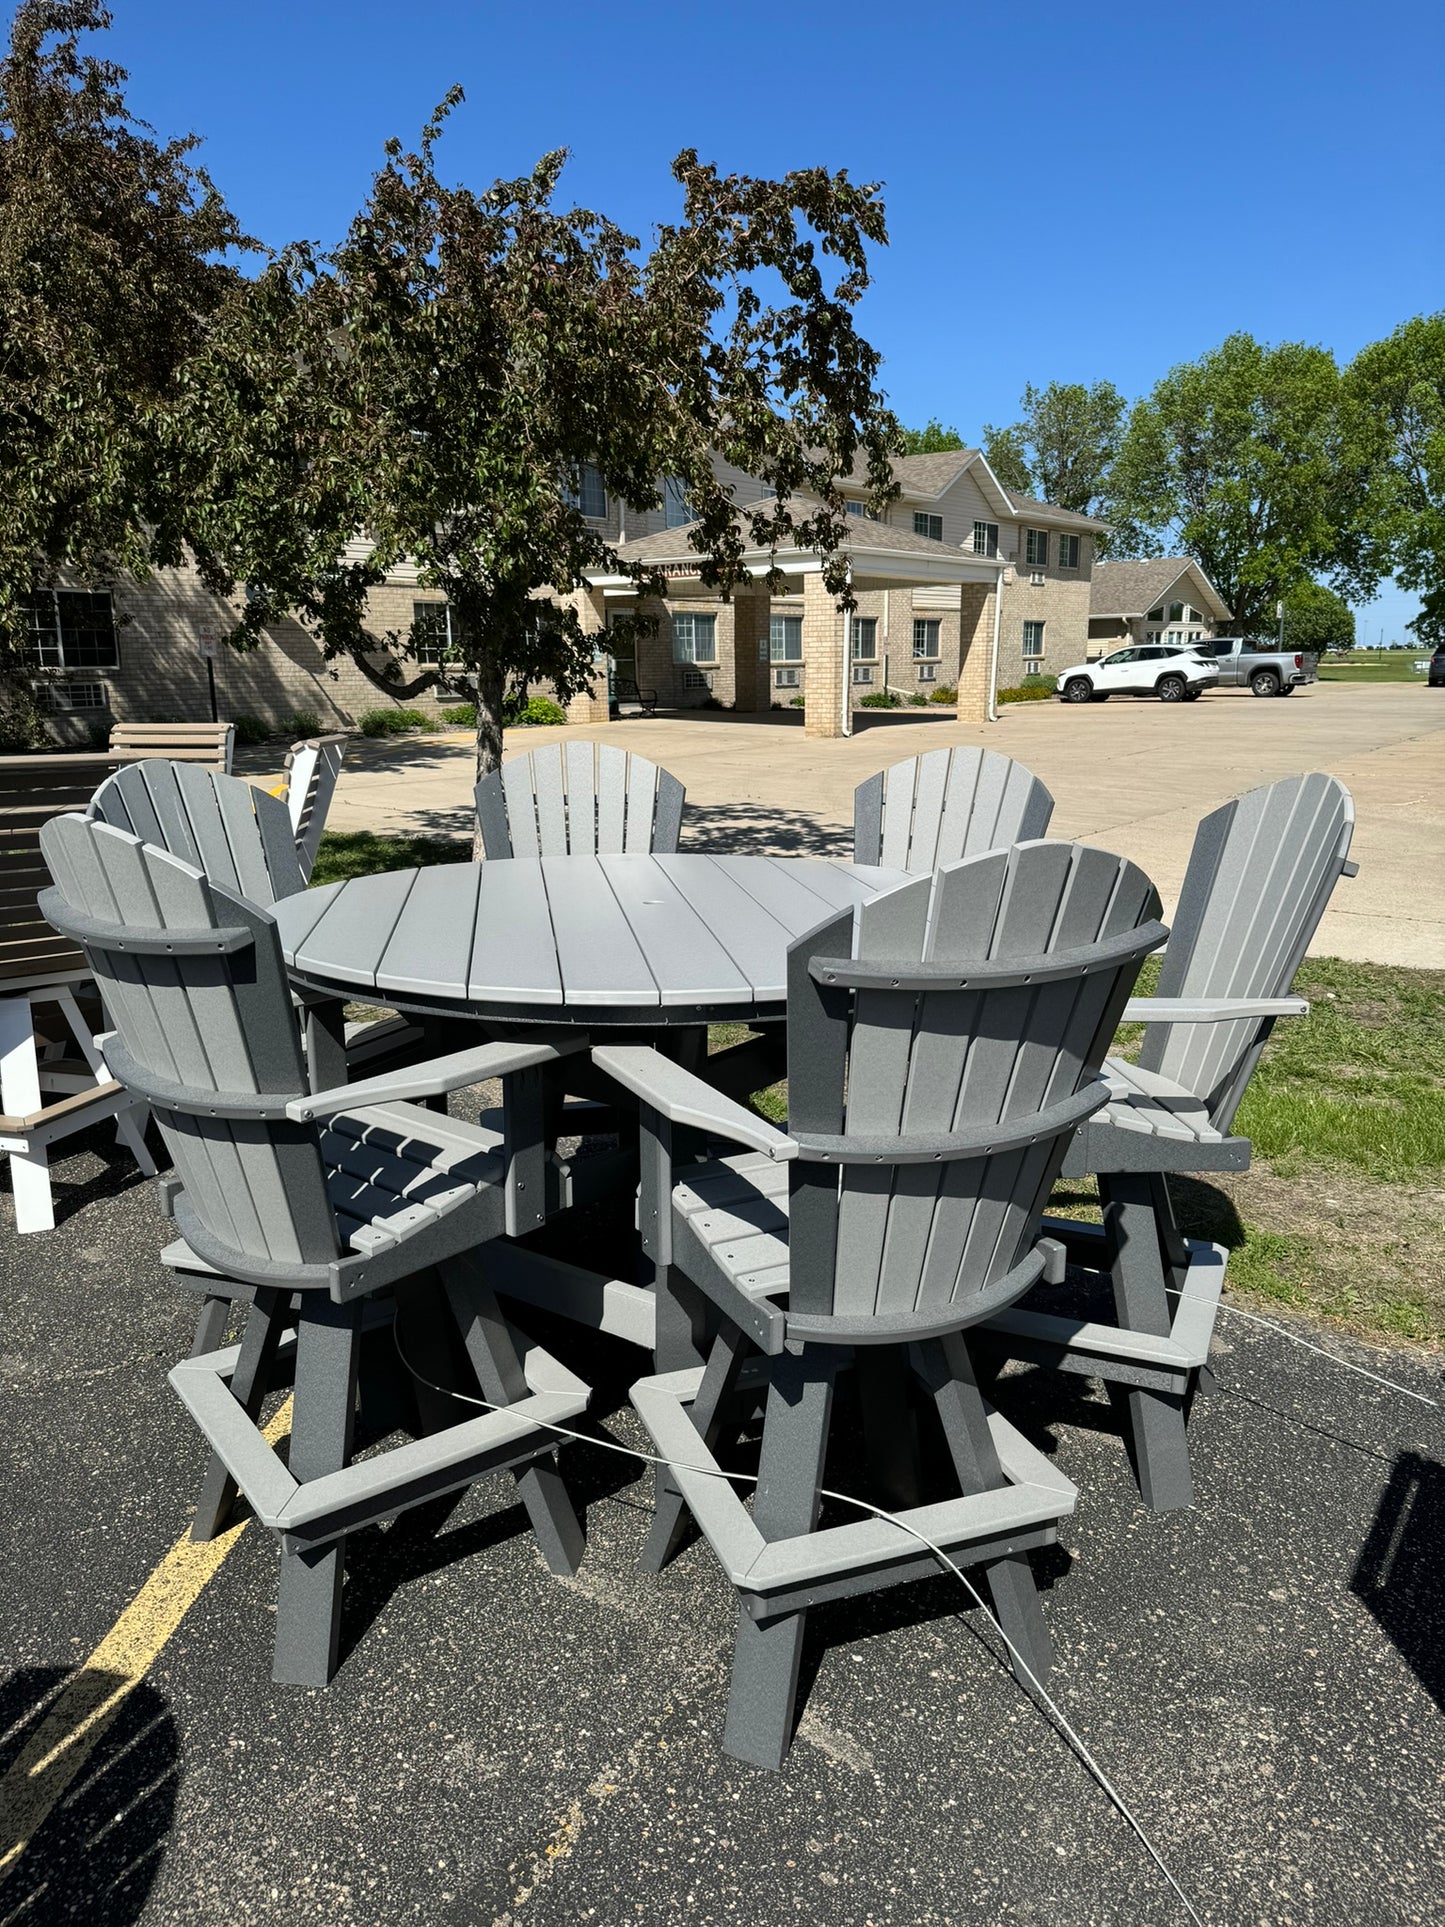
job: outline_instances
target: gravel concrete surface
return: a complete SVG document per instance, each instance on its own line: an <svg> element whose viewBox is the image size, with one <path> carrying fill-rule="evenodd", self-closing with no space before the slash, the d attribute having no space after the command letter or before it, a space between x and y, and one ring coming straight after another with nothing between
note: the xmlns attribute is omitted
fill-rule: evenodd
<svg viewBox="0 0 1445 1927"><path fill-rule="evenodd" d="M986 1628L947 1576L814 1615L807 1714L781 1776L739 1767L719 1752L732 1617L730 1596L700 1543L653 1580L635 1566L648 1517L649 1477L627 1462L581 1444L563 1449L564 1472L587 1510L588 1556L572 1582L548 1576L503 1479L357 1538L350 1570L343 1668L325 1693L275 1688L268 1680L277 1572L274 1545L249 1526L0 1889L0 1922L469 1924L841 1922L851 1924L1174 1923L1184 1914L1103 1794L998 1663ZM1196 1507L1158 1519L1141 1511L1108 1406L1088 1382L1008 1374L998 1398L1082 1488L1059 1550L1037 1562L1059 1658L1052 1689L1211 1924L1437 1922L1445 1911L1445 1483L1442 1416L1227 1314L1219 1321L1219 1393L1195 1406ZM60 1228L21 1240L0 1196L0 1365L10 1462L1 1524L4 1772L54 1695L186 1528L204 1453L164 1374L188 1343L191 1312L156 1260L167 1235L150 1191L95 1133L57 1162ZM577 1331L546 1336L599 1389L596 1412L610 1436L641 1442L618 1387L638 1355ZM1439 1368L1421 1355L1372 1353L1329 1335L1325 1343L1438 1399Z"/></svg>
<svg viewBox="0 0 1445 1927"><path fill-rule="evenodd" d="M506 740L508 756L550 741L587 737L623 743L674 771L689 792L682 847L787 854L851 852L852 790L876 769L928 748L957 743L981 743L1024 761L1049 787L1057 800L1051 834L1094 841L1138 862L1155 881L1171 912L1200 816L1248 788L1294 773L1320 769L1341 778L1356 798L1358 878L1341 884L1315 938L1314 954L1427 968L1445 966L1445 692L1408 684L1373 688L1319 682L1283 700L1258 701L1249 692L1217 691L1188 706L1120 698L1082 709L1051 702L1008 706L995 726L961 726L949 711L870 714L849 740L806 739L799 715L634 717L604 726L513 731ZM464 833L471 823L472 756L469 740L459 735L355 744L338 787L330 827L398 832Z"/></svg>

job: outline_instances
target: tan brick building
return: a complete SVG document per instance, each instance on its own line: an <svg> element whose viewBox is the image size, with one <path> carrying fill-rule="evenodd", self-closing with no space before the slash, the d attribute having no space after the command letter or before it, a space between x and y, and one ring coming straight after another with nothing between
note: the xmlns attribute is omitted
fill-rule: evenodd
<svg viewBox="0 0 1445 1927"><path fill-rule="evenodd" d="M724 601L701 588L684 494L664 483L660 507L637 516L607 494L595 472L581 477L576 504L626 556L665 568L673 590L655 609L657 633L623 656L600 642L616 616L638 607L626 578L597 578L581 598L586 623L599 637L594 688L571 706L573 719L604 717L618 682L635 681L666 709L721 707L753 712L800 702L812 733L844 733L864 699L887 688L915 701L955 689L959 714L978 721L992 713L994 691L1084 656L1095 543L1103 524L1003 489L977 449L901 458L894 466L901 496L877 519L845 482L858 514L850 552L857 609L847 621L822 590L819 559L796 552L776 558L788 590L771 597L761 583ZM181 569L98 596L61 589L37 608L37 655L54 674L45 687L57 736L80 742L116 719L200 719L210 714L205 652L235 621L232 610L205 591L193 569ZM294 716L335 729L392 700L345 657L326 662L317 641L297 622L272 627L260 648L243 655L222 646L213 650L218 712L284 729ZM371 597L367 625L378 638L405 637L424 625L440 648L446 635L445 601L401 567ZM763 497L761 484L719 460L717 470L741 506ZM432 714L453 698L444 690L411 701ZM748 560L760 578L772 559L761 554Z"/></svg>

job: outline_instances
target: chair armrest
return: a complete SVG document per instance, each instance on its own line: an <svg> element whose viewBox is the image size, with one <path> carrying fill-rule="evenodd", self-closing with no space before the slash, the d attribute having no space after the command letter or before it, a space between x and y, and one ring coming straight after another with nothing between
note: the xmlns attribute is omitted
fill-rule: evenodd
<svg viewBox="0 0 1445 1927"><path fill-rule="evenodd" d="M670 1122L716 1133L782 1162L797 1157L798 1145L793 1139L647 1045L618 1045L594 1047L591 1053L594 1064Z"/></svg>
<svg viewBox="0 0 1445 1927"><path fill-rule="evenodd" d="M1307 1015L1310 1007L1306 999L1294 995L1274 998L1238 999L1223 998L1175 999L1151 997L1130 998L1125 1007L1122 1021L1202 1023L1223 1022L1241 1019Z"/></svg>
<svg viewBox="0 0 1445 1927"><path fill-rule="evenodd" d="M498 1041L439 1057L387 1074L297 1098L286 1106L286 1115L294 1122L310 1122L369 1105L406 1101L449 1092L557 1060L584 1049L588 1041L585 1031L573 1035L559 1034L546 1041Z"/></svg>

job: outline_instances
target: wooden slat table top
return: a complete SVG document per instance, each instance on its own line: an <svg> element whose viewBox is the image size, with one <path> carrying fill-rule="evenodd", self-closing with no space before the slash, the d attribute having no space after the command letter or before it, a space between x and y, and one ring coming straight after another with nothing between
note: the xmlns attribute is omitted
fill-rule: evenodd
<svg viewBox="0 0 1445 1927"><path fill-rule="evenodd" d="M681 853L494 860L361 877L284 899L274 909L287 962L308 985L435 1015L471 1014L519 1021L641 1024L780 1014L785 998L787 948L794 939L841 909L908 881L906 872L823 860Z"/></svg>

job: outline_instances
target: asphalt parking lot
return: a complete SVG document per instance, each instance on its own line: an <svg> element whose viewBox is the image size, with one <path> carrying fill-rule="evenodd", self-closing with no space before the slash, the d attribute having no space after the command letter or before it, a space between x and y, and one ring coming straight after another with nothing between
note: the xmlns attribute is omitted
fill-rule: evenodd
<svg viewBox="0 0 1445 1927"><path fill-rule="evenodd" d="M588 1554L574 1581L550 1578L500 1480L356 1540L348 1583L343 1667L327 1692L274 1688L269 1677L277 1556L257 1527L243 1528L183 1614L151 1577L186 1530L203 1454L164 1374L190 1340L191 1313L156 1260L166 1235L148 1188L96 1133L57 1162L59 1229L21 1240L0 1193L0 1379L7 1421L0 1762L8 1818L29 1841L0 1878L0 1923L477 1922L503 1927L672 1922L1021 1923L1170 1923L1186 1917L1102 1793L999 1665L986 1629L946 1576L815 1615L800 1739L779 1777L735 1765L718 1751L732 1618L730 1595L697 1543L656 1580L637 1572L650 1488L640 1469L586 1445L563 1448L565 1475L587 1507ZM1141 1511L1109 1410L1085 1382L1006 1376L999 1399L1081 1487L1080 1509L1039 1569L1060 1660L1053 1691L1211 1924L1438 1921L1445 1887L1445 1429L1441 1415L1227 1314L1220 1319L1219 1392L1195 1407L1196 1508L1160 1518ZM640 1441L617 1387L638 1356L572 1328L547 1340L598 1386L595 1416L612 1437ZM1442 1397L1438 1360L1324 1342L1434 1400Z"/></svg>

